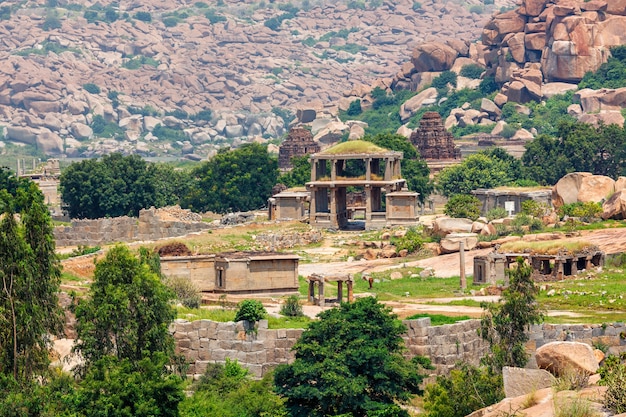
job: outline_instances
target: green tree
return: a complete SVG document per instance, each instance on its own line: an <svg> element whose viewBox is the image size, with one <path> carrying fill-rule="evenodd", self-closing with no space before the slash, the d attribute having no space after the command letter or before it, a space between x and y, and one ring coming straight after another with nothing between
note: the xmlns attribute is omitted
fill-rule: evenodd
<svg viewBox="0 0 626 417"><path fill-rule="evenodd" d="M445 214L451 217L458 218L466 218L476 220L480 215L481 202L478 198L472 195L460 194L454 194L448 201L445 206L444 211Z"/></svg>
<svg viewBox="0 0 626 417"><path fill-rule="evenodd" d="M179 416L178 405L185 397L182 388L182 378L169 372L167 368L169 360L166 354L160 353L154 353L136 362L128 359L123 359L113 356L105 356L95 362L90 368L81 382L76 392L66 396L72 399L67 411L74 412L76 416L87 417L175 417Z"/></svg>
<svg viewBox="0 0 626 417"><path fill-rule="evenodd" d="M18 382L28 381L45 373L49 363L50 335L61 335L63 326L63 313L58 304L57 295L60 283L60 266L56 256L50 216L39 188L31 181L18 179L3 169L0 179L4 188L0 190L0 204L3 214L0 224L0 374L6 374Z"/></svg>
<svg viewBox="0 0 626 417"><path fill-rule="evenodd" d="M174 341L167 327L176 316L169 302L173 296L148 263L135 257L126 246L118 245L108 251L104 259L97 262L94 274L94 281L90 288L89 295L86 299L80 299L75 307L77 340L74 348L84 359L86 369L107 356L115 356L119 361L128 360L136 364L151 353L161 352L172 358L174 346Z"/></svg>
<svg viewBox="0 0 626 417"><path fill-rule="evenodd" d="M468 194L473 190L480 188L491 188L508 184L516 180L521 178L521 163L500 148L494 148L468 156L461 164L445 168L440 172L437 178L438 185L444 195L448 197L457 194Z"/></svg>
<svg viewBox="0 0 626 417"><path fill-rule="evenodd" d="M291 158L292 169L288 172L282 174L278 177L277 182L283 184L289 188L303 186L311 180L311 166L308 155L297 157Z"/></svg>
<svg viewBox="0 0 626 417"><path fill-rule="evenodd" d="M295 360L291 365L281 365L275 370L276 391L287 400L287 406L292 416L323 416L343 414L358 416L373 415L378 411L396 409L395 401L408 400L412 394L421 392L419 385L422 380L419 370L418 360L409 361L403 357L404 343L401 335L407 330L391 311L372 297L358 299L353 303L342 303L339 307L319 313L320 320L311 323L294 346ZM404 411L398 410L397 415L409 415Z"/></svg>
<svg viewBox="0 0 626 417"><path fill-rule="evenodd" d="M190 208L195 211L211 211L221 213L232 211L245 211L259 208L265 206L278 177L278 167L277 160L269 155L266 147L252 142L252 144L246 144L235 150L222 149L210 160L195 168L192 172L193 182L190 193L185 197L181 205Z"/></svg>
<svg viewBox="0 0 626 417"><path fill-rule="evenodd" d="M587 124L574 121L561 121L557 128L557 139L540 135L528 144L522 159L526 176L546 184L553 184L564 175L570 172L578 171L591 172L598 175L605 175L616 179L625 173L626 159L626 130L622 127L615 125L601 125L597 127Z"/></svg>
<svg viewBox="0 0 626 417"><path fill-rule="evenodd" d="M482 305L485 310L481 323L480 333L483 339L489 342L492 354L484 358L485 363L496 371L500 371L503 366L524 367L528 359L524 345L528 340L527 330L531 324L539 324L543 319L543 314L536 300L538 289L531 278L532 272L532 267L524 263L523 259L519 258L516 266L508 271L510 282L499 303L483 303Z"/></svg>
<svg viewBox="0 0 626 417"><path fill-rule="evenodd" d="M91 159L73 163L62 172L60 180L61 196L71 218L89 218L114 217L126 215L137 216L141 209L153 206L157 208L178 203L181 195L187 192L189 181L188 173L174 170L170 165L149 163L136 155L126 156L117 153L105 156L101 160Z"/></svg>
<svg viewBox="0 0 626 417"><path fill-rule="evenodd" d="M501 374L493 372L488 368L480 368L464 363L460 363L446 376L437 376L436 383L425 386L424 407L427 417L464 417L477 410L499 402L504 398L503 385Z"/></svg>

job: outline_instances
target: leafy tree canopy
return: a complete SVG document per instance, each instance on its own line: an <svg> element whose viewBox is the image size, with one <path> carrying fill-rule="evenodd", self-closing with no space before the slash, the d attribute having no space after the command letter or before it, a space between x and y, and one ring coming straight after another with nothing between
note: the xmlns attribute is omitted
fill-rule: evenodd
<svg viewBox="0 0 626 417"><path fill-rule="evenodd" d="M622 127L615 125L601 125L597 127L587 124L578 122L562 121L558 126L556 139L542 135L540 135L526 145L526 150L522 158L525 168L526 176L539 182L547 184L555 184L561 177L570 172L578 171L591 172L595 174L608 176L615 179L626 172L626 130Z"/></svg>
<svg viewBox="0 0 626 417"><path fill-rule="evenodd" d="M117 217L126 215L137 216L141 209L153 206L157 208L178 203L180 195L185 194L188 180L184 172L174 170L170 165L149 163L136 155L126 156L116 153L102 157L100 160L91 159L73 163L63 171L60 180L60 188L63 201L67 207L70 217L77 218Z"/></svg>
<svg viewBox="0 0 626 417"><path fill-rule="evenodd" d="M121 361L127 359L136 364L148 354L159 352L173 356L174 341L167 327L175 317L174 309L170 304L171 294L159 277L149 265L147 259L142 260L133 255L126 246L118 245L108 251L104 259L96 263L93 285L91 285L88 298L80 300L75 307L77 340L74 350L79 351L85 360L87 368L106 356L113 356Z"/></svg>
<svg viewBox="0 0 626 417"><path fill-rule="evenodd" d="M32 181L18 179L7 170L1 170L0 175L0 204L3 214L0 224L0 374L10 375L13 380L19 382L27 382L45 373L49 362L50 335L61 335L63 326L63 313L59 306L57 296L59 289L61 271L56 255L50 216L39 188Z"/></svg>
<svg viewBox="0 0 626 417"><path fill-rule="evenodd" d="M234 150L222 149L210 160L202 164L193 170L192 174L194 178L191 191L184 200L182 205L196 211L211 211L221 213L233 211L247 211L265 206L278 177L278 161L267 153L267 147L252 142Z"/></svg>
<svg viewBox="0 0 626 417"><path fill-rule="evenodd" d="M320 320L311 323L294 347L296 359L293 364L276 368L275 381L277 392L287 399L287 406L292 416L323 416L343 414L357 416L373 415L377 412L393 409L399 415L408 415L405 411L399 410L394 402L409 399L412 394L421 392L419 387L422 377L419 372L418 360L408 361L402 355L404 344L401 336L405 331L404 325L387 308L372 297L359 299L353 303L342 303L340 307L320 313Z"/></svg>
<svg viewBox="0 0 626 417"><path fill-rule="evenodd" d="M457 194L470 194L471 191L480 188L491 188L508 184L520 178L521 176L521 163L501 148L493 148L471 155L465 159L461 164L445 168L440 172L437 178L438 184L443 194L448 197Z"/></svg>
<svg viewBox="0 0 626 417"><path fill-rule="evenodd" d="M283 174L278 177L277 182L283 184L289 188L304 186L311 178L311 165L309 161L309 157L305 155L306 156L294 157L291 160L293 169Z"/></svg>

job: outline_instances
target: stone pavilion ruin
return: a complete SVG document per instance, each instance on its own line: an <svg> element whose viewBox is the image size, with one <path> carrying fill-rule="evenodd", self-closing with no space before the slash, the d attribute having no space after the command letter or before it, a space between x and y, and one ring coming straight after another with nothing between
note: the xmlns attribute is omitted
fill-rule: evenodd
<svg viewBox="0 0 626 417"><path fill-rule="evenodd" d="M309 221L312 226L319 228L342 229L354 228L375 229L387 226L418 224L418 193L407 190L406 183L401 174L402 153L388 150L362 140L354 140L341 143L311 156L311 181L305 185L310 194ZM349 207L348 190L363 191L365 196L363 205Z"/></svg>

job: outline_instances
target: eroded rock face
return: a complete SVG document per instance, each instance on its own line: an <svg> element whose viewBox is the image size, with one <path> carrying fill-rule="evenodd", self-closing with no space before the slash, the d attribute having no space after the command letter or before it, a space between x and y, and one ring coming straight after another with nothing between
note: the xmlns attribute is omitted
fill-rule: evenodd
<svg viewBox="0 0 626 417"><path fill-rule="evenodd" d="M604 202L602 206L603 212L601 216L605 220L610 218L612 219L621 220L626 219L626 190L622 189L622 190L615 192L608 200Z"/></svg>
<svg viewBox="0 0 626 417"><path fill-rule="evenodd" d="M553 188L552 193L552 202L555 208L560 207L565 204L572 204L578 202L603 202L612 195L615 190L615 182L612 178L600 175L596 175L586 172L577 172L568 174L561 178Z"/></svg>
<svg viewBox="0 0 626 417"><path fill-rule="evenodd" d="M535 356L539 369L544 369L557 376L562 374L571 370L591 375L597 372L598 368L598 363L593 350L588 344L575 342L558 341L545 344L537 349Z"/></svg>

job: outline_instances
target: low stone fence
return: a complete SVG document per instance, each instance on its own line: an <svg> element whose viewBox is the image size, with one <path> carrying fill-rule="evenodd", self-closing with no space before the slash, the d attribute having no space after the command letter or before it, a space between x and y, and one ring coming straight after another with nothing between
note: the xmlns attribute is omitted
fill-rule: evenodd
<svg viewBox="0 0 626 417"><path fill-rule="evenodd" d="M61 226L53 228L57 247L82 245L87 246L93 246L115 242L150 241L172 237L183 236L190 233L202 231L211 228L209 224L197 221L163 220L158 214L155 208L141 210L138 218L134 218L125 216L112 218L73 220L70 226Z"/></svg>
<svg viewBox="0 0 626 417"><path fill-rule="evenodd" d="M199 320L191 322L184 320L177 320L171 324L170 330L176 339L177 351L185 356L190 365L189 374L203 374L208 363L224 363L227 358L235 360L250 370L253 376L260 378L269 370L280 364L292 362L295 356L291 349L302 334L303 329L285 329L271 330L267 328L267 320L259 321L257 333L245 334L244 322L232 323L220 323L207 320ZM407 329L404 339L407 346L407 353L409 357L420 355L430 358L438 374L445 374L459 361L464 361L477 366L481 357L488 352L489 346L477 333L481 320L468 320L449 325L431 326L429 317L420 319L403 321ZM626 350L626 326L623 322L603 325L556 325L546 324L532 326L529 334L530 340L527 347L531 351L546 343L554 341L576 341L606 347L609 353L616 354Z"/></svg>

